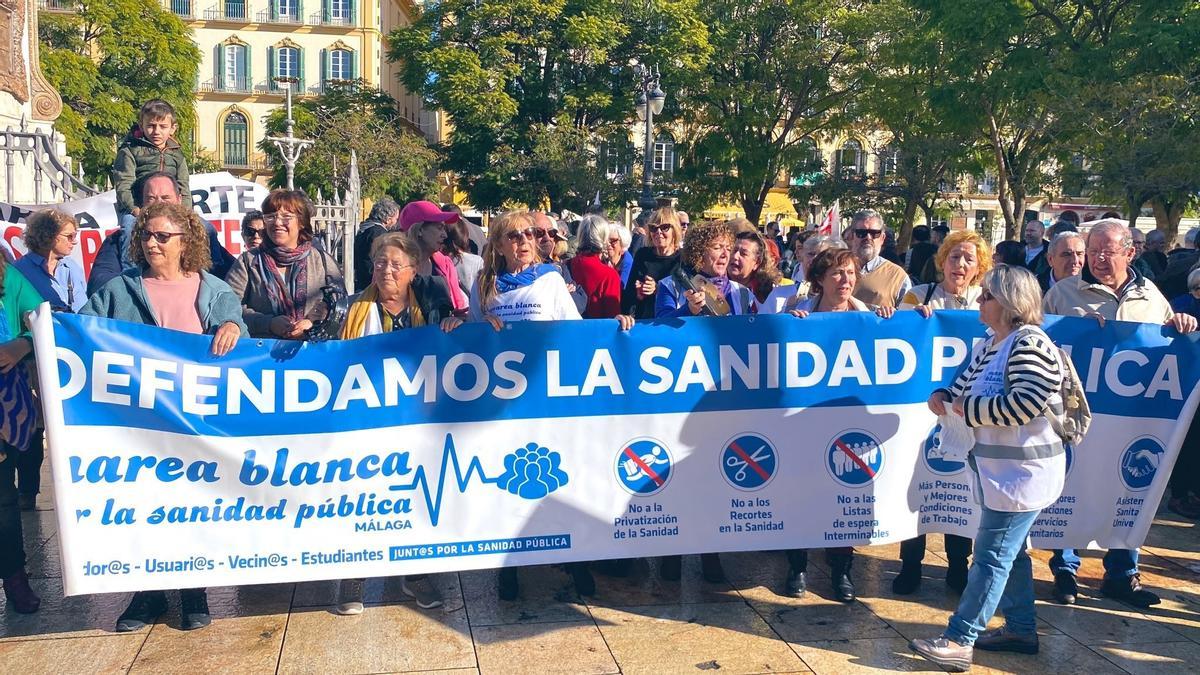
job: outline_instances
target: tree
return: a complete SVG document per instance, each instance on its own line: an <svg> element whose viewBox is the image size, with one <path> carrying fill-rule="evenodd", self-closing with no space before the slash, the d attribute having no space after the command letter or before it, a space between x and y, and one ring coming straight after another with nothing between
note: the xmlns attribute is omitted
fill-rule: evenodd
<svg viewBox="0 0 1200 675"><path fill-rule="evenodd" d="M363 85L360 80L330 85L320 96L302 99L293 106L294 134L313 141L313 145L302 152L294 174L294 185L312 194L334 195L347 188L346 178L352 151L357 155L363 196L377 198L387 194L401 202L430 197L436 192L435 173L438 157L423 138L403 127L394 100L384 92ZM274 167L271 184L276 187L286 185L286 170L278 151L272 142L265 138L258 145L272 160ZM286 130L286 111L277 108L268 115L265 125L269 136L282 135Z"/></svg>
<svg viewBox="0 0 1200 675"><path fill-rule="evenodd" d="M1060 156L1070 132L1071 117L1057 105L1055 90L1067 50L1057 37L1057 27L1035 7L1044 3L1021 0L909 0L913 8L929 19L929 39L946 47L943 60L945 86L955 88L957 100L978 109L977 135L987 146L997 178L997 197L1005 223L1006 239L1018 239L1028 196L1041 193L1057 181L1053 159ZM1069 0L1049 3L1064 13Z"/></svg>
<svg viewBox="0 0 1200 675"><path fill-rule="evenodd" d="M1171 240L1175 239L1180 218L1200 192L1200 168L1193 159L1200 149L1200 58L1193 46L1200 37L1200 5L1182 0L1161 0L1141 3L1101 2L1066 19L1036 5L1056 27L1061 41L1069 45L1078 56L1073 67L1063 74L1078 121L1076 146L1086 160L1086 171L1095 179L1098 194L1122 201L1132 221L1147 202L1151 205L1158 227Z"/></svg>
<svg viewBox="0 0 1200 675"><path fill-rule="evenodd" d="M875 42L871 27L871 3L857 0L712 0L703 4L701 12L710 33L713 52L707 67L678 95L687 103L682 116L696 128L677 179L686 185L694 203L731 199L739 202L749 221L758 223L767 195L780 176L809 161L813 136L842 127L854 114L853 103L862 90L864 57Z"/></svg>
<svg viewBox="0 0 1200 675"><path fill-rule="evenodd" d="M159 97L174 105L180 127L177 137L187 148L195 118L194 91L201 55L183 22L156 0L78 0L73 13L42 13L39 18L41 69L63 98L64 110L54 126L66 137L67 150L82 165L89 180L101 183L108 176L119 140L137 123L137 112L144 101Z"/></svg>
<svg viewBox="0 0 1200 675"><path fill-rule="evenodd" d="M388 35L388 58L401 64L405 87L426 97L432 105L448 113L454 127L444 150L446 168L456 173L471 201L479 209L495 208L511 202L535 206L548 202L555 211L579 197L568 182L579 174L557 168L538 149L547 150L548 134L559 139L585 137L587 148L597 148L608 136L621 131L633 112L633 62L659 66L665 86L701 65L708 55L707 30L696 14L697 0L446 0L428 5L413 24Z"/></svg>
<svg viewBox="0 0 1200 675"><path fill-rule="evenodd" d="M979 112L959 99L953 86L944 86L941 67L947 45L929 37L929 20L899 0L880 2L873 11L875 30L887 36L869 56L865 71L859 124L879 132L877 146L872 149L878 159L876 173L848 181L837 175L826 174L816 187L825 202L843 198L842 189L879 209L892 202L899 217L897 245L901 251L907 249L918 209L923 210L927 222L932 222L935 207L960 172L980 170L976 136Z"/></svg>

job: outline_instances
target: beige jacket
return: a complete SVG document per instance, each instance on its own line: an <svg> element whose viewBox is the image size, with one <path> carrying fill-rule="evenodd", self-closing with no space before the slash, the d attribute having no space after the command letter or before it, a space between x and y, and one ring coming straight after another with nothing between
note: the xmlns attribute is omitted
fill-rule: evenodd
<svg viewBox="0 0 1200 675"><path fill-rule="evenodd" d="M1110 320L1162 324L1171 319L1174 314L1169 303L1156 286L1130 267L1131 278L1121 290L1119 295L1096 280L1085 268L1084 275L1071 277L1058 282L1048 290L1043 299L1043 310L1048 314L1082 317L1094 312Z"/></svg>

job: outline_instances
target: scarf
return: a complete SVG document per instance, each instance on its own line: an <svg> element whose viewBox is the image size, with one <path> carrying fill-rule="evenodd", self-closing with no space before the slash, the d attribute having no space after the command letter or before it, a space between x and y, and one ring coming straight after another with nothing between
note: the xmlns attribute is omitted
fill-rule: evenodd
<svg viewBox="0 0 1200 675"><path fill-rule="evenodd" d="M341 339L353 339L383 332L391 332L392 328L391 322L378 321L378 288L372 283L350 306L340 334ZM426 321L411 285L408 290L408 307L412 328L426 326Z"/></svg>
<svg viewBox="0 0 1200 675"><path fill-rule="evenodd" d="M696 274L699 274L718 289L722 296L728 298L730 294L731 290L730 280L727 275L722 275L710 276L697 270Z"/></svg>
<svg viewBox="0 0 1200 675"><path fill-rule="evenodd" d="M37 409L34 403L29 372L24 364L18 363L6 373L0 373L0 440L14 447L19 451L27 451L37 420ZM0 302L0 343L7 342L12 338L12 332Z"/></svg>
<svg viewBox="0 0 1200 675"><path fill-rule="evenodd" d="M512 273L506 272L497 276L496 281L496 288L499 293L504 293L530 285L540 277L550 272L558 272L557 268L550 264L533 265L520 273Z"/></svg>
<svg viewBox="0 0 1200 675"><path fill-rule="evenodd" d="M303 319L308 298L308 271L305 262L312 251L312 242L305 242L293 249L277 246L268 238L254 253L256 266L266 286L267 294L275 314L287 316L296 321ZM288 271L284 280L280 278L279 270L281 266L288 266Z"/></svg>

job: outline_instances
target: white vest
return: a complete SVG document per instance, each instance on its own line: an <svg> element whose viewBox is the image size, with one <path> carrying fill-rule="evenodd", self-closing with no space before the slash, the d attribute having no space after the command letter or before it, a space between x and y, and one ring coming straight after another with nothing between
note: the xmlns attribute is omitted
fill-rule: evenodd
<svg viewBox="0 0 1200 675"><path fill-rule="evenodd" d="M1065 483L1066 457L1061 439L1054 431L1044 412L1023 426L974 426L975 445L971 453L979 484L983 504L989 509L1002 512L1022 512L1037 511L1057 501ZM997 348L997 353L972 384L970 394L976 396L1000 396L1005 394L1007 365L1015 340L1028 331L1036 331L1050 344L1050 340L1039 328L1023 327L1012 332ZM1061 410L1063 403L1057 392L1050 396L1048 406ZM980 348L987 349L991 340Z"/></svg>

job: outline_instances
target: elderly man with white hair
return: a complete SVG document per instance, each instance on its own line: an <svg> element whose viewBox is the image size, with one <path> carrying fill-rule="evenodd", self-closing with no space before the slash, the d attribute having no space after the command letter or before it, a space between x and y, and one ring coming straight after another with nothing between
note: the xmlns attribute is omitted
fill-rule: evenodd
<svg viewBox="0 0 1200 675"><path fill-rule="evenodd" d="M1055 236L1049 245L1046 260L1049 266L1036 275L1043 293L1062 280L1081 274L1085 260L1085 243L1083 235L1074 231L1064 231Z"/></svg>
<svg viewBox="0 0 1200 675"><path fill-rule="evenodd" d="M895 308L912 286L912 282L903 267L884 259L881 255L886 229L882 216L876 210L866 209L855 214L847 231L850 238L844 236L859 265L858 276L853 293L854 297L860 301L873 306Z"/></svg>
<svg viewBox="0 0 1200 675"><path fill-rule="evenodd" d="M1119 219L1102 219L1093 225L1086 238L1086 264L1081 275L1060 281L1047 292L1043 301L1045 313L1098 319L1102 329L1107 319L1168 325L1183 333L1191 333L1197 329L1197 319L1187 314L1174 312L1162 293L1131 266L1134 250L1129 228ZM1108 550L1104 558L1105 575L1101 590L1103 594L1138 607L1147 607L1160 603L1159 596L1141 586L1137 563L1138 550ZM1078 591L1076 580L1079 559L1073 550L1055 551L1049 565L1055 576L1054 599L1062 604L1074 604Z"/></svg>

